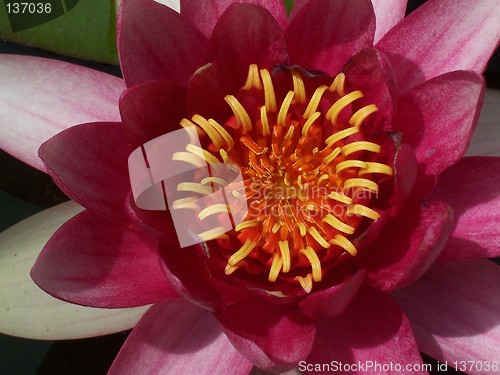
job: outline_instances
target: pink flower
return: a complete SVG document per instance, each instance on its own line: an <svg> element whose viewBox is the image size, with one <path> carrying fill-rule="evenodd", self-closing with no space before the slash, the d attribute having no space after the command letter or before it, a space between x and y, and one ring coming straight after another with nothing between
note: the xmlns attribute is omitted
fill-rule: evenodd
<svg viewBox="0 0 500 375"><path fill-rule="evenodd" d="M479 157L463 158L476 124L485 86L480 74L499 39L500 6L493 0L479 6L466 1L430 1L403 21L405 2L355 0L297 0L288 20L281 1L256 1L257 5L230 1L212 2L201 9L195 1L181 1L181 15L153 1L123 1L118 23L118 45L126 90L119 98L121 120L111 107L124 87L122 81L80 68L38 59L8 57L5 64L39 64L51 71L66 69L73 79L59 82L58 100L77 82L87 97L74 105L73 117L88 123L66 129L42 144L39 153L47 170L65 193L87 209L63 225L49 240L31 273L38 286L60 299L85 306L117 308L155 304L138 323L112 366L110 373L189 372L202 365L205 371L248 373L252 366L279 372L306 363L374 361L381 363L421 364L419 349L440 360L495 359L497 336L495 315L479 319L484 303L498 313L499 304L488 299L500 275L495 265L483 259L465 263L452 261L498 256L499 159ZM203 147L179 158L188 164L198 154L239 165L243 171L250 210L248 219L236 230L200 246L178 249L169 213L138 210L131 195L126 160L135 147L179 127L179 123L198 126ZM43 170L32 149L57 131L43 128L20 147L8 137L2 147ZM201 186L186 188L188 200L200 193ZM455 312L457 304L468 311L469 322ZM67 128L70 117L56 121ZM271 198L255 194L270 190ZM481 345L473 337L481 332ZM276 190L286 198L276 199ZM48 112L44 107L35 116Z"/></svg>

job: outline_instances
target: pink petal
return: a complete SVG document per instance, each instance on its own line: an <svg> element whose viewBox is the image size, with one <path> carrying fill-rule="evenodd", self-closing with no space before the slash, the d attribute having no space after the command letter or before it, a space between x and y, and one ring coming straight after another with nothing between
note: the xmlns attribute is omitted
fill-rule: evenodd
<svg viewBox="0 0 500 375"><path fill-rule="evenodd" d="M482 368L469 364L462 371L471 374L491 374L484 365L500 358L500 348L498 344L500 340L500 299L496 298L500 292L500 267L489 260L475 260L464 262L452 262L435 266L415 284L408 288L395 293L396 298L410 318L420 350L441 362L447 361L452 366L452 361L476 361Z"/></svg>
<svg viewBox="0 0 500 375"><path fill-rule="evenodd" d="M394 118L393 130L402 132L405 142L410 144L414 149L420 166L416 189L420 192L425 192L432 188L439 174L445 169L459 160L464 154L468 146L469 141L477 122L484 92L484 83L482 78L475 73L459 71L446 74L432 79L415 88L400 98L398 110Z"/></svg>
<svg viewBox="0 0 500 375"><path fill-rule="evenodd" d="M349 58L365 48L372 46L375 29L375 19L371 3L367 0L319 0L309 2L301 7L299 12L291 20L285 34L291 61L307 69L314 69L323 71L331 75L336 75Z"/></svg>
<svg viewBox="0 0 500 375"><path fill-rule="evenodd" d="M422 275L432 264L442 249L452 228L453 220L453 212L444 202L426 202L422 205L407 206L402 215L387 224L377 240L369 247L364 250L356 260L369 270L367 276L372 286L380 290L390 290L403 287L411 283Z"/></svg>
<svg viewBox="0 0 500 375"><path fill-rule="evenodd" d="M146 313L133 330L120 351L109 371L108 375L168 374L248 374L253 365L240 355L221 331L218 324L211 314L182 300L175 300L155 305Z"/></svg>
<svg viewBox="0 0 500 375"><path fill-rule="evenodd" d="M311 350L315 333L315 326L312 322L297 311L286 306L268 304L255 299L251 299L214 313L224 331L235 347L258 367L265 370L277 372L288 370L297 366L298 362L305 359Z"/></svg>
<svg viewBox="0 0 500 375"><path fill-rule="evenodd" d="M118 17L117 36L119 53L122 71L128 87L149 80L167 80L173 83L185 85L192 73L206 62L206 38L193 26L173 10L152 0L123 0Z"/></svg>
<svg viewBox="0 0 500 375"><path fill-rule="evenodd" d="M407 4L407 0L371 0L374 8L376 19L376 28L374 41L375 43L383 37L392 27L398 23L404 18Z"/></svg>
<svg viewBox="0 0 500 375"><path fill-rule="evenodd" d="M186 108L186 91L184 87L175 86L165 81L150 81L143 84L135 86L129 89L121 96L119 104L122 120L128 133L132 135L137 143L137 147L157 137L180 127L179 122L185 116Z"/></svg>
<svg viewBox="0 0 500 375"><path fill-rule="evenodd" d="M378 111L363 123L363 128L371 132L375 132L379 130L389 130L393 119L393 110L397 107L398 91L397 83L394 74L386 57L381 53L374 49L365 49L352 57L346 65L343 70L346 76L346 86L348 91L361 90L364 96L357 102L360 107L367 105L374 104L378 107Z"/></svg>
<svg viewBox="0 0 500 375"><path fill-rule="evenodd" d="M500 203L500 158L492 157L467 157L445 171L440 177L437 185L432 194L432 199L441 199L453 208L455 215L455 226L439 259L440 261L459 260L500 256Z"/></svg>
<svg viewBox="0 0 500 375"><path fill-rule="evenodd" d="M60 299L85 306L113 308L141 306L177 296L166 280L161 270L157 253L153 250L157 247L157 242L142 234L137 233L91 215L88 211L84 211L63 225L51 238L44 248L31 272L32 279L44 290Z"/></svg>
<svg viewBox="0 0 500 375"><path fill-rule="evenodd" d="M299 305L302 312L308 317L314 320L318 320L323 319L340 314L350 302L357 292L362 283L365 278L366 274L363 269L342 283L321 291L316 292L309 295L301 301Z"/></svg>
<svg viewBox="0 0 500 375"><path fill-rule="evenodd" d="M329 364L333 362L345 364L385 364L400 364L403 368L394 367L381 370L374 367L353 369L354 371L331 371L336 372L355 374L401 374L406 372L405 364L417 365L422 363L408 320L394 300L383 293L364 288L340 316L327 319L318 323L316 339L311 354L307 360L308 364ZM414 374L423 374L424 372L416 371L408 372ZM305 371L305 373L316 373L313 371Z"/></svg>
<svg viewBox="0 0 500 375"><path fill-rule="evenodd" d="M486 0L479 3L468 0L440 0L429 1L412 13L386 34L377 44L377 48L387 53L396 72L401 91L405 91L418 84L444 73L457 70L472 70L480 74L484 71L486 64L499 42L500 34L500 3L496 0Z"/></svg>
<svg viewBox="0 0 500 375"><path fill-rule="evenodd" d="M119 123L91 123L77 126L68 129L60 133L43 144L40 149L40 156L46 165L48 172L63 191L70 197L84 206L112 218L123 218L129 215L129 204L131 192L127 161L132 150L128 144L123 125Z"/></svg>
<svg viewBox="0 0 500 375"><path fill-rule="evenodd" d="M212 60L220 63L227 69L235 72L246 77L250 63L263 68L268 68L280 63L288 63L288 56L282 30L277 21L262 7L249 4L233 4L223 14L214 28L210 38L209 47L209 55Z"/></svg>
<svg viewBox="0 0 500 375"><path fill-rule="evenodd" d="M283 1L281 0L205 0L201 7L199 0L181 0L181 14L200 30L208 39L215 25L220 17L229 6L236 3L249 3L259 5L265 8L270 13L271 13L280 25L282 29L285 29L287 22L287 16Z"/></svg>
<svg viewBox="0 0 500 375"><path fill-rule="evenodd" d="M121 79L101 72L63 62L33 57L2 54L0 61L0 100L2 104L0 108L0 147L22 161L44 172L45 168L37 153L41 144L54 135L63 130L79 123L93 121L114 121L119 120L117 105L118 98L125 87Z"/></svg>

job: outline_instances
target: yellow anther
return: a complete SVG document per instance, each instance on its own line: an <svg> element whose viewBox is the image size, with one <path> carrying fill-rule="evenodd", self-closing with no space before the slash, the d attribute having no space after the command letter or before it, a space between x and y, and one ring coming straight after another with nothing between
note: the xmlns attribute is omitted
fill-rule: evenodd
<svg viewBox="0 0 500 375"><path fill-rule="evenodd" d="M224 163L228 163L229 162L229 158L227 152L225 150L221 149L220 148L219 153Z"/></svg>
<svg viewBox="0 0 500 375"><path fill-rule="evenodd" d="M255 220L248 220L242 222L235 227L235 231L240 231L244 229L257 226L258 222Z"/></svg>
<svg viewBox="0 0 500 375"><path fill-rule="evenodd" d="M329 86L329 90L333 92L336 91L340 96L344 96L345 93L344 88L345 78L345 74L343 73L339 73L335 78L330 87Z"/></svg>
<svg viewBox="0 0 500 375"><path fill-rule="evenodd" d="M307 233L306 225L304 223L300 222L298 223L296 223L295 226L297 226L299 229L300 235L303 237L305 237Z"/></svg>
<svg viewBox="0 0 500 375"><path fill-rule="evenodd" d="M262 85L260 79L258 67L256 64L250 64L247 79L245 84L242 89L248 90L252 88L258 89L258 90L262 89Z"/></svg>
<svg viewBox="0 0 500 375"><path fill-rule="evenodd" d="M207 241L215 239L222 235L226 232L226 229L222 227L217 227L204 232L197 235L204 241Z"/></svg>
<svg viewBox="0 0 500 375"><path fill-rule="evenodd" d="M345 160L347 161L340 162L336 167L336 173L338 174L344 170L346 169L353 168L366 168L367 166L366 162L358 160Z"/></svg>
<svg viewBox="0 0 500 375"><path fill-rule="evenodd" d="M304 249L300 249L300 253L305 255L310 263L312 268L312 277L315 282L320 282L322 279L321 263L317 255L313 249L309 246L308 246Z"/></svg>
<svg viewBox="0 0 500 375"><path fill-rule="evenodd" d="M245 244L235 253L228 259L228 263L233 266L237 263L242 260L250 254L253 249L257 246L257 243L250 240L246 240Z"/></svg>
<svg viewBox="0 0 500 375"><path fill-rule="evenodd" d="M336 149L332 150L330 154L324 158L324 163L327 165L331 163L341 152L341 150L338 146Z"/></svg>
<svg viewBox="0 0 500 375"><path fill-rule="evenodd" d="M282 225L280 224L282 223L275 223L273 226L271 231L273 232L271 233L277 233L280 229Z"/></svg>
<svg viewBox="0 0 500 375"><path fill-rule="evenodd" d="M327 195L328 197L337 201L348 205L352 204L352 199L349 197L342 194L338 192L332 192Z"/></svg>
<svg viewBox="0 0 500 375"><path fill-rule="evenodd" d="M308 133L310 128L316 120L320 117L321 113L320 112L316 112L311 116L309 117L303 126L302 131L302 136L307 136Z"/></svg>
<svg viewBox="0 0 500 375"><path fill-rule="evenodd" d="M378 220L376 219L380 218L380 214L374 210L365 206L357 204L354 205L349 207L347 211L348 216L349 215L356 215L363 216L369 218L373 220Z"/></svg>
<svg viewBox="0 0 500 375"><path fill-rule="evenodd" d="M359 128L365 119L370 115L378 110L377 106L373 104L372 104L365 106L355 112L351 117L349 121L349 124L354 127Z"/></svg>
<svg viewBox="0 0 500 375"><path fill-rule="evenodd" d="M329 179L329 175L328 174L324 174L320 176L317 181L317 185L318 185L322 182Z"/></svg>
<svg viewBox="0 0 500 375"><path fill-rule="evenodd" d="M352 256L356 256L357 254L357 250L356 248L347 238L340 234L338 234L328 242L332 245L335 245L341 247Z"/></svg>
<svg viewBox="0 0 500 375"><path fill-rule="evenodd" d="M270 129L269 123L267 115L266 106L262 106L260 110L260 114L262 126L262 135L266 136L271 134Z"/></svg>
<svg viewBox="0 0 500 375"><path fill-rule="evenodd" d="M376 193L377 191L378 193L378 185L374 182L370 180L362 178L353 178L345 181L343 187L346 190L356 187L366 189Z"/></svg>
<svg viewBox="0 0 500 375"><path fill-rule="evenodd" d="M252 129L252 123L250 118L248 114L244 108L234 95L227 95L224 99L229 105L236 119L238 124L242 127L242 132L245 133Z"/></svg>
<svg viewBox="0 0 500 375"><path fill-rule="evenodd" d="M302 77L298 71L294 70L290 73L292 74L293 84L293 90L299 103L305 103L306 99L306 94L304 84Z"/></svg>
<svg viewBox="0 0 500 375"><path fill-rule="evenodd" d="M317 243L321 245L324 248L329 248L330 246L330 245L319 233L315 227L310 227L308 231Z"/></svg>
<svg viewBox="0 0 500 375"><path fill-rule="evenodd" d="M199 207L196 203L196 201L200 198L192 197L189 197L185 198L181 198L176 200L172 202L172 208L175 209L194 209L198 211Z"/></svg>
<svg viewBox="0 0 500 375"><path fill-rule="evenodd" d="M202 178L201 183L202 185L206 185L214 183L217 184L221 186L225 186L227 185L227 181L219 177L207 177L203 179Z"/></svg>
<svg viewBox="0 0 500 375"><path fill-rule="evenodd" d="M340 140L359 132L359 128L351 127L353 128L348 128L337 132L332 135L325 140L325 143L330 147L334 144Z"/></svg>
<svg viewBox="0 0 500 375"><path fill-rule="evenodd" d="M216 148L219 149L221 148L224 142L223 138L221 136L208 122L205 118L197 114L195 114L192 118L193 122L199 126L204 130L211 140Z"/></svg>
<svg viewBox="0 0 500 375"><path fill-rule="evenodd" d="M227 146L227 151L230 151L234 146L234 140L231 136L217 121L213 119L209 119L208 122L222 137L224 140Z"/></svg>
<svg viewBox="0 0 500 375"><path fill-rule="evenodd" d="M212 215L224 213L224 214L228 214L229 210L229 207L225 204L215 204L205 208L205 209L199 212L198 217L201 221L208 217Z"/></svg>
<svg viewBox="0 0 500 375"><path fill-rule="evenodd" d="M392 176L393 174L393 169L389 166L384 164L373 162L366 162L367 166L367 167L360 170L359 172L359 176L372 173L383 174L387 174L385 175Z"/></svg>
<svg viewBox="0 0 500 375"><path fill-rule="evenodd" d="M177 161L182 161L188 163L197 167L206 167L207 165L206 161L204 158L200 158L200 157L189 152L175 152L172 156L172 160Z"/></svg>
<svg viewBox="0 0 500 375"><path fill-rule="evenodd" d="M283 262L281 257L277 254L275 252L273 259L269 274L268 279L271 282L275 282L277 278L282 267Z"/></svg>
<svg viewBox="0 0 500 375"><path fill-rule="evenodd" d="M335 102L326 113L326 119L331 121L333 125L336 121L339 114L343 109L356 100L363 97L362 91L354 91L344 96Z"/></svg>
<svg viewBox="0 0 500 375"><path fill-rule="evenodd" d="M290 271L291 265L290 252L289 248L289 244L287 240L283 240L285 241L279 241L278 244L281 253L281 257L283 265L282 269L283 273L286 273Z"/></svg>
<svg viewBox="0 0 500 375"><path fill-rule="evenodd" d="M358 142L353 142L342 147L342 153L345 157L355 152L360 151L368 151L376 153L380 152L381 148L380 145L371 142L365 141L356 141Z"/></svg>
<svg viewBox="0 0 500 375"><path fill-rule="evenodd" d="M313 94L309 103L303 115L303 118L307 119L308 118L317 110L319 104L322 97L328 86L324 85L323 85L319 87L318 87Z"/></svg>
<svg viewBox="0 0 500 375"><path fill-rule="evenodd" d="M293 91L289 91L285 97L280 108L278 115L277 121L277 125L282 126L286 126L286 117L288 113L290 106L295 94Z"/></svg>
<svg viewBox="0 0 500 375"><path fill-rule="evenodd" d="M306 277L298 276L297 275L296 279L300 284L303 289L306 293L310 293L312 289L312 275L310 274L309 273Z"/></svg>
<svg viewBox="0 0 500 375"><path fill-rule="evenodd" d="M221 162L214 156L214 155L207 151L199 147L192 144L188 144L186 147L186 151L187 151L197 156L201 159L206 161L207 163L212 164L217 164Z"/></svg>
<svg viewBox="0 0 500 375"><path fill-rule="evenodd" d="M233 266L228 263L225 268L225 273L226 275L230 275L236 271L239 267L239 265L237 264Z"/></svg>
<svg viewBox="0 0 500 375"><path fill-rule="evenodd" d="M288 129L286 134L285 135L284 139L288 141L289 140L291 139L294 133L295 129L295 128L292 124Z"/></svg>
<svg viewBox="0 0 500 375"><path fill-rule="evenodd" d="M197 143L198 141L197 137L193 139L193 132L189 129L193 129L189 127L194 127L198 136L202 137L202 136L206 135L206 134L203 129L191 121L185 118L184 118L180 120L180 125L187 131L190 138L191 143Z"/></svg>
<svg viewBox="0 0 500 375"><path fill-rule="evenodd" d="M264 88L265 103L265 107L271 112L275 112L277 109L276 98L274 89L271 77L269 71L266 69L261 69L260 72Z"/></svg>
<svg viewBox="0 0 500 375"><path fill-rule="evenodd" d="M348 234L353 234L355 230L353 227L343 222L332 214L328 214L322 221L341 232Z"/></svg>
<svg viewBox="0 0 500 375"><path fill-rule="evenodd" d="M198 183L188 182L181 182L183 183L179 183L177 187L177 191L183 191L199 193L199 194L206 195L211 194L213 191L211 187L209 186L205 186Z"/></svg>

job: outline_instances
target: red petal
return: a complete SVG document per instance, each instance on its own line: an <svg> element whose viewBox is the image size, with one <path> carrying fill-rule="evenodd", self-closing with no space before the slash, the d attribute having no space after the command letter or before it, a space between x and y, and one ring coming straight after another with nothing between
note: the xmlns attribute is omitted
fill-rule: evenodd
<svg viewBox="0 0 500 375"><path fill-rule="evenodd" d="M400 22L404 18L407 5L407 0L371 0L373 5L376 17L376 23L375 42L381 39L392 27Z"/></svg>
<svg viewBox="0 0 500 375"><path fill-rule="evenodd" d="M185 88L173 85L165 81L150 81L143 84L135 86L127 90L120 98L120 110L123 122L127 131L137 140L137 147L152 139L171 131L179 128L179 122L186 114L186 92Z"/></svg>
<svg viewBox="0 0 500 375"><path fill-rule="evenodd" d="M420 349L425 353L442 362L447 361L451 367L454 361L459 361L461 370L471 374L497 373L494 367L488 370L485 366L500 358L500 327L499 323L500 309L499 289L500 283L500 267L489 260L477 260L465 262L452 262L435 266L415 284L408 288L395 293L396 298L410 319L415 333L415 337ZM470 360L474 363L466 363Z"/></svg>
<svg viewBox="0 0 500 375"><path fill-rule="evenodd" d="M306 316L312 319L317 320L323 319L340 314L350 302L357 292L366 275L363 269L344 282L324 290L313 293L309 295L299 303L300 309Z"/></svg>
<svg viewBox="0 0 500 375"><path fill-rule="evenodd" d="M70 128L58 134L46 142L40 147L39 154L46 166L48 172L63 191L70 197L85 207L112 218L120 218L127 217L128 213L127 205L130 199L131 191L128 169L128 158L132 150L128 145L124 128L121 123L89 123Z"/></svg>
<svg viewBox="0 0 500 375"><path fill-rule="evenodd" d="M129 230L107 221L102 220L85 211L65 223L51 238L44 248L31 272L32 279L44 290L60 299L85 306L111 308L133 307L149 304L177 296L164 277L160 267L158 256L154 250L157 246L157 242L144 235Z"/></svg>
<svg viewBox="0 0 500 375"><path fill-rule="evenodd" d="M500 25L497 21L500 17L500 3L496 0L486 0L478 3L467 0L441 0L427 2L412 13L386 34L376 47L387 53L396 72L401 91L405 91L412 87L432 78L450 71L461 70L472 70L478 73L483 73L488 60L498 44L500 36Z"/></svg>
<svg viewBox="0 0 500 375"><path fill-rule="evenodd" d="M449 207L442 202L427 202L421 206L414 205L406 207L404 213L399 217L388 223L377 240L369 247L364 250L356 260L366 268L368 272L367 277L375 288L382 290L389 290L403 287L411 283L421 276L432 264L441 251L452 228L453 214Z"/></svg>
<svg viewBox="0 0 500 375"><path fill-rule="evenodd" d="M363 125L363 129L373 132L380 130L389 130L391 126L393 114L393 109L397 107L398 89L395 77L391 67L386 58L383 54L373 49L365 49L350 59L344 69L346 76L346 85L350 91L359 90L363 92L364 97L358 101L360 107L371 104L375 104L378 108L376 114L369 117L368 119L370 127L367 130L366 121Z"/></svg>
<svg viewBox="0 0 500 375"><path fill-rule="evenodd" d="M364 48L371 47L375 30L375 19L370 0L316 0L301 6L300 10L291 20L285 34L291 61L307 69L314 69L324 71L331 75L336 75L351 56L356 54Z"/></svg>
<svg viewBox="0 0 500 375"><path fill-rule="evenodd" d="M193 26L176 12L168 7L151 0L123 0L118 17L117 38L122 71L128 87L149 80L167 80L173 83L185 85L188 79L194 71L206 62L206 38Z"/></svg>
<svg viewBox="0 0 500 375"><path fill-rule="evenodd" d="M435 199L442 199L454 209L455 215L455 226L442 253L440 253L439 261L460 260L500 256L500 203L500 158L492 157L467 157L448 169L440 176L439 181L431 196Z"/></svg>
<svg viewBox="0 0 500 375"><path fill-rule="evenodd" d="M434 185L438 175L445 169L456 162L464 155L477 122L484 92L484 80L475 73L458 71L446 74L432 79L413 89L408 93L400 97L399 107L395 117L393 130L402 131L405 142L410 144L414 149L420 166L416 189L421 193L425 193Z"/></svg>
<svg viewBox="0 0 500 375"><path fill-rule="evenodd" d="M250 299L215 313L216 317L222 325L224 331L235 347L259 368L270 371L285 371L297 366L298 362L305 359L308 355L311 349L315 333L315 327L313 323L297 311L281 305L273 305L264 303L255 299Z"/></svg>
<svg viewBox="0 0 500 375"><path fill-rule="evenodd" d="M259 5L265 8L270 13L271 13L280 25L282 29L285 29L287 22L287 16L283 1L281 0L205 0L201 7L199 0L181 0L181 14L189 20L194 25L208 38L218 20L227 8L231 5L237 3L249 3Z"/></svg>
<svg viewBox="0 0 500 375"><path fill-rule="evenodd" d="M109 371L109 375L166 374L248 374L253 365L240 355L221 331L216 321L211 314L182 300L164 302L154 306L146 313L133 330L120 351Z"/></svg>
<svg viewBox="0 0 500 375"><path fill-rule="evenodd" d="M184 248L179 248L177 244L171 244L163 244L160 249L161 256L164 262L163 269L167 278L177 291L181 295L195 304L206 309L213 310L230 305L248 296L248 294L245 290L238 286L221 281L225 276L222 269L208 268L210 260L206 255L202 253L201 245Z"/></svg>
<svg viewBox="0 0 500 375"><path fill-rule="evenodd" d="M213 30L209 44L209 54L212 60L220 63L228 70L235 72L239 75L246 76L250 64L255 64L263 68L268 68L280 63L288 63L288 56L286 50L286 45L281 27L274 18L262 7L249 4L232 4L220 18Z"/></svg>
<svg viewBox="0 0 500 375"><path fill-rule="evenodd" d="M331 372L358 374L401 374L406 371L405 364L414 366L422 363L408 320L394 300L385 294L364 288L358 294L349 306L340 316L327 319L318 323L317 335L311 354L307 360L308 364L323 364L364 365L373 367L351 367L351 371L343 371L332 367ZM299 366L299 370L309 373L316 373L313 368L303 368ZM381 366L392 364L396 365L382 369L378 369L374 367L377 362ZM411 374L422 374L426 372L414 371ZM397 363L404 368L396 368Z"/></svg>

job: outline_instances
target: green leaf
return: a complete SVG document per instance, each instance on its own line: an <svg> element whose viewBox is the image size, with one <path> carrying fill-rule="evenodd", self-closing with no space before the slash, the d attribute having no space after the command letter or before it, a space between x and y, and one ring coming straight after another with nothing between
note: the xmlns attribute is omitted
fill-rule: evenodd
<svg viewBox="0 0 500 375"><path fill-rule="evenodd" d="M12 1L4 0L3 6L0 5L0 37L12 42L35 47L65 55L93 61L114 64L118 64L118 57L116 45L116 13L114 0L64 0L44 0L44 4L48 3L52 5L49 10L53 12L49 18L47 14L29 14L30 8L26 7L24 14L19 14L22 8L15 15ZM25 0L29 3L37 4L37 2ZM57 15L61 8L63 15ZM14 32L13 29L21 31Z"/></svg>

